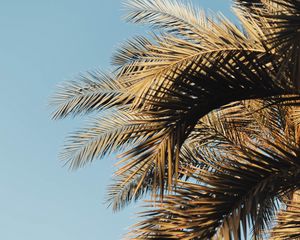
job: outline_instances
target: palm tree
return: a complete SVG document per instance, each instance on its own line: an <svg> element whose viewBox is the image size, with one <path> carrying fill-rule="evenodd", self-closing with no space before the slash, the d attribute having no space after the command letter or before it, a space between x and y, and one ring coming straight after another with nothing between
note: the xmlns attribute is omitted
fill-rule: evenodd
<svg viewBox="0 0 300 240"><path fill-rule="evenodd" d="M234 0L234 10L242 25L240 29L222 15L207 16L203 11L173 0L131 0L124 3L128 10L126 20L136 23L149 24L155 29L149 37L140 36L126 42L112 58L115 69L112 73L90 72L77 81L67 82L59 88L53 99L56 109L52 117L56 119L93 112L99 113L88 126L69 136L61 156L74 170L115 151L119 153L118 167L113 182L108 191L108 203L116 211L132 201L149 194L153 197L148 205L150 210L142 214L143 219L133 229L130 235L133 239L241 239L247 237L250 228L253 238L294 239L300 234L300 222L293 219L299 212L298 190L300 186L299 90L300 86L300 2L296 0ZM278 224L273 221L279 211Z"/></svg>

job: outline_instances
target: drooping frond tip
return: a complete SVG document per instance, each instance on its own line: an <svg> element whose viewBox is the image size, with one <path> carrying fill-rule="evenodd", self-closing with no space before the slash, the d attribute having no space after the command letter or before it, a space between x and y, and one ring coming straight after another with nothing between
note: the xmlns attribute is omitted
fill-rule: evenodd
<svg viewBox="0 0 300 240"><path fill-rule="evenodd" d="M90 72L84 75L81 75L77 81L70 81L65 83L58 87L56 94L51 98L51 104L56 107L53 117L55 119L63 118L69 116L88 113L92 111L99 111L103 109L112 107L116 105L123 104L126 102L126 93L119 83L116 80L115 76L97 71L93 71L95 72Z"/></svg>

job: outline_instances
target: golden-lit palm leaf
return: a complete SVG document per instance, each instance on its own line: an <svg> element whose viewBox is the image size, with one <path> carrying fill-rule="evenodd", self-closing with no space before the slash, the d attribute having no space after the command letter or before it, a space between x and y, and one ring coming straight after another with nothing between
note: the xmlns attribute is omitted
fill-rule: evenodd
<svg viewBox="0 0 300 240"><path fill-rule="evenodd" d="M139 0L128 0L124 2L124 4L127 10L127 14L125 18L127 21L137 23L151 24L153 26L168 32L174 34L180 35L184 37L198 42L202 37L202 29L206 24L206 20L201 10L195 8L191 5L184 4L176 0L170 1L161 1Z"/></svg>
<svg viewBox="0 0 300 240"><path fill-rule="evenodd" d="M158 123L152 122L150 117L144 114L142 115L134 111L131 111L125 108L121 109L112 109L107 112L102 112L100 117L93 119L88 126L74 133L69 135L62 153L61 158L69 164L71 168L77 168L83 166L96 158L102 158L107 154L113 153L125 149L127 145L133 145L145 141L146 138L155 134L160 131L161 127Z"/></svg>
<svg viewBox="0 0 300 240"><path fill-rule="evenodd" d="M216 159L222 160L228 156L228 162L239 161L235 154L240 151L239 146L240 142L249 140L269 147L269 151L279 152L278 147L264 143L265 137L277 141L276 134L282 132L275 116L266 127L265 119L248 113L242 114L244 107L232 105L226 109L231 113L231 122L226 119L214 127L212 122L202 119L211 112L233 102L257 98L283 101L284 98L295 98L290 94L297 94L298 90L291 66L292 60L286 56L292 51L283 52L284 48L289 45L293 35L290 30L298 30L297 25L293 23L292 11L293 3L289 0L288 5L279 7L271 5L259 14L259 8L272 1L259 1L260 6L246 5L240 5L239 16L245 27L245 32L222 16L206 17L203 13L192 10L190 6L186 7L176 1L142 0L132 0L126 5L129 7L128 20L138 23L148 23L160 30L160 34L153 34L150 38L138 37L124 45L117 53L113 60L116 66L115 78L106 77L97 85L94 80L99 81L99 77L93 75L91 80L76 84L67 85L56 97L58 108L55 114L55 118L118 106L124 112L112 117L101 117L94 126L80 131L71 137L69 144L66 148L66 159L70 161L71 166L77 167L114 150L127 149L120 157L119 168L116 172L116 182L109 190L109 201L117 210L132 199L136 199L148 190L163 195L166 189L170 191L176 184L177 179L185 175L182 169L190 165L196 166L194 156L201 159L209 170L207 174L212 174L210 164ZM270 16L283 9L287 19L275 21L275 26L270 21ZM210 152L207 148L199 148L194 145L197 141L206 146L219 146ZM137 125L131 117L133 112L139 116ZM256 137L258 130L263 130L263 138ZM260 118L253 124L248 122L255 117ZM205 134L205 130L217 132ZM277 27L273 31L271 25ZM272 129L276 130L272 136Z"/></svg>
<svg viewBox="0 0 300 240"><path fill-rule="evenodd" d="M299 239L300 237L300 204L299 195L297 195L296 198L291 201L289 201L284 210L281 211L277 217L277 220L274 227L271 232L271 240L282 240L295 239Z"/></svg>
<svg viewBox="0 0 300 240"><path fill-rule="evenodd" d="M147 55L147 51L149 51L148 47L151 47L152 44L150 40L143 36L137 36L132 39L127 41L121 45L121 46L112 57L112 64L118 67L122 66L129 65L134 62L138 59L146 56Z"/></svg>
<svg viewBox="0 0 300 240"><path fill-rule="evenodd" d="M108 186L107 197L106 202L110 208L111 207L113 211L118 211L122 209L126 206L133 201L137 201L147 193L153 191L153 184L152 180L154 179L154 168L146 165L142 168L137 167L133 168L119 176L114 176L113 183ZM139 168L137 173L132 176L132 173L138 168Z"/></svg>
<svg viewBox="0 0 300 240"><path fill-rule="evenodd" d="M225 55L232 51L231 56L236 51L246 51L256 53L260 53L265 52L264 46L261 44L260 39L247 37L233 24L225 18L220 16L215 20L210 17L206 17L203 13L195 14L191 12L191 7L180 5L175 1L157 1L139 0L129 2L129 19L135 22L146 22L160 26L162 31L168 31L168 27L172 27L177 24L184 24L179 19L184 18L186 22L194 22L198 19L198 24L194 24L201 33L197 42L179 37L177 32L171 32L172 35L155 36L152 45L147 41L139 41L139 43L144 42L145 46L142 47L144 53L134 56L134 60L129 65L125 64L121 73L121 81L126 83L131 82L135 83L142 79L141 84L135 84L132 90L139 92L142 97L151 90L159 88L164 81L169 86L169 81L165 81L172 76L172 80L177 77L176 71L182 71L192 63L199 65L200 61L205 67L205 55L207 58L214 53L218 55ZM164 18L171 18L172 24L168 24L168 21ZM185 27L175 28L184 32ZM126 52L126 48L121 51L123 57ZM197 69L201 72L201 64ZM159 84L153 86L153 81ZM129 55L133 58L131 50ZM142 100L137 99L138 103Z"/></svg>
<svg viewBox="0 0 300 240"><path fill-rule="evenodd" d="M156 151L151 159L146 155L140 154L141 150L149 151L149 141L154 149L159 145L165 147L152 138L135 149L137 154L132 150L128 158L137 159L132 161L141 162L144 157L158 164L154 165L164 173L164 164L169 157L177 155L173 150L179 149L200 118L212 110L233 101L252 98L265 97L296 92L291 86L288 78L283 82L275 79L279 70L271 55L257 37L253 38L246 36L225 18L220 17L217 22L202 15L196 30L201 32L201 42L196 42L186 37L178 37L178 32L166 29L169 34L163 35L155 35L153 44L143 39L138 39L138 47L133 49L134 42L129 44L130 50L123 49L116 55L117 63L122 63L118 77L123 84L128 87L135 96L133 103L133 108L140 109L145 112L150 112L159 121L169 121L165 125L173 126L165 129L165 135L161 135L161 139L170 139L173 143L170 148L173 152L166 152ZM129 10L129 19L135 22L150 23L163 29L165 19L180 17L188 18L187 14L181 14L174 10L173 2L148 1L131 1L131 10ZM172 163L175 167L173 171L168 168L168 183L171 184L173 177L177 175L176 171L179 158L175 157ZM180 133L180 138L175 143L172 139ZM158 182L163 186L162 177ZM190 18L195 18L192 12ZM134 166L131 161L128 166ZM141 52L136 51L141 48ZM186 33L188 35L191 30Z"/></svg>
<svg viewBox="0 0 300 240"><path fill-rule="evenodd" d="M281 195L300 187L300 174L299 149L294 145L286 141L287 136L277 136L281 142L275 144L264 138L264 142L270 146L251 146L247 147L241 146L239 151L234 154L228 155L225 161L217 155L208 163L211 170L196 169L192 175L196 182L180 182L174 194L165 197L161 204L157 202L150 206L157 208L146 212L142 216L147 218L136 225L133 239L209 239L217 235L223 239L230 239L231 234L236 239L242 239L242 236L247 236L248 226L253 226L253 234L258 238L265 228L269 226L278 207L277 201L281 199ZM274 150L269 150L271 145Z"/></svg>
<svg viewBox="0 0 300 240"><path fill-rule="evenodd" d="M116 105L125 104L128 99L128 95L124 88L121 87L120 83L117 82L114 76L97 71L91 72L85 75L81 75L77 81L70 81L65 83L59 87L56 93L51 100L51 104L57 108L53 114L53 118L57 119L66 117L70 115L84 114L93 111L99 111L102 109L109 108Z"/></svg>
<svg viewBox="0 0 300 240"><path fill-rule="evenodd" d="M277 141L273 135L281 131L284 124L282 119L284 116L281 111L281 107L274 105L269 101L250 100L235 103L228 105L217 111L212 112L200 119L193 130L180 149L178 167L181 172L178 177L180 179L187 176L182 169L192 166L195 166L208 169L206 165L196 159L201 159L209 162L217 153L219 158L223 157L226 158L230 154L235 154L236 150L239 150L239 143L253 141L263 144L257 136L263 136L273 141ZM169 186L162 176L167 179L169 175L169 171L173 166L173 159L168 157L163 162L166 166L158 165L157 156L162 157L161 149L167 149L164 141L154 143L152 139L151 154L146 150L148 146L139 153L144 155L131 155L123 164L117 172L115 178L115 183L109 187L108 195L108 203L112 206L114 210L119 210L134 199L139 199L146 192L150 190L158 194L157 186L165 187ZM158 131L155 140L164 139ZM134 147L130 152L137 151ZM145 145L144 141L140 144ZM162 194L162 188L160 193Z"/></svg>
<svg viewBox="0 0 300 240"><path fill-rule="evenodd" d="M205 39L200 43L196 43L173 36L168 35L155 37L156 43L154 42L150 46L148 42L143 48L148 50L134 57L135 60L130 63L123 66L119 78L124 84L133 85L131 88L132 92L137 94L135 104L142 104L145 98L152 98L153 91L154 92L162 87L171 88L174 82L181 79L182 75L187 69L200 74L198 79L201 85L201 72L207 74L211 78L211 71L217 72L215 74L223 76L219 81L223 86L229 83L223 80L224 74L229 73L232 75L231 79L240 77L239 81L243 84L249 81L246 76L237 73L237 68L248 68L249 72L254 71L254 76L258 69L253 66L249 66L249 62L255 62L255 64L261 65L260 71L266 71L263 69L266 64L270 65L268 68L270 77L275 69L274 76L276 75L276 70L273 65L271 56L265 53L265 50L260 43L248 38L231 23L225 19L221 19L219 24L211 21L211 27L202 32ZM225 68L219 70L213 65L216 58ZM146 107L149 103L147 101L142 105ZM235 59L229 59L228 56L235 56ZM123 56L126 49L124 49L121 54ZM204 88L202 92L208 92ZM133 58L131 52L129 57Z"/></svg>
<svg viewBox="0 0 300 240"><path fill-rule="evenodd" d="M288 0L284 1L280 0L265 0L245 1L235 0L239 9L241 9L245 14L250 12L252 19L255 19L260 28L265 32L266 39L264 39L265 44L267 45L270 51L272 51L277 59L279 65L281 65L281 70L278 74L277 78L291 78L293 85L299 89L300 87L299 79L300 75L299 67L300 61L300 18L300 2L296 0Z"/></svg>
<svg viewBox="0 0 300 240"><path fill-rule="evenodd" d="M175 152L182 147L181 146L200 118L212 110L233 101L245 98L264 97L285 93L285 89L275 83L272 77L271 70L253 61L250 55L247 58L243 52L243 57L235 59L228 66L229 54L219 57L213 54L203 60L206 64L205 66L194 64L185 67L184 70L177 69L175 73L176 78L168 77L164 77L164 85L170 83L168 87L160 85L152 82L149 92L143 97L137 97L137 101L142 102L142 110L146 113L151 112L153 118L163 122L167 127L165 130L165 135L160 135L161 139L168 139L172 144L167 147L156 140L155 137L135 148L136 152L131 151L128 158L135 159L138 155L138 162L148 159L157 162L155 166L163 172L168 168L168 185L172 184L174 176L176 181L179 157L174 157L179 155ZM164 186L163 177L153 182L160 182L160 187ZM171 162L174 167L171 168L163 165L171 158L167 163ZM149 149L154 149L152 157L148 157L148 151L153 151ZM245 78L245 82L241 82L236 80ZM220 96L215 95L216 91L222 93ZM142 149L147 155L140 154ZM162 153L159 149L167 149ZM139 104L134 107L140 109ZM260 81L264 75L264 81ZM219 72L213 71L218 68ZM240 67L242 63L245 67ZM172 152L168 152L169 148Z"/></svg>

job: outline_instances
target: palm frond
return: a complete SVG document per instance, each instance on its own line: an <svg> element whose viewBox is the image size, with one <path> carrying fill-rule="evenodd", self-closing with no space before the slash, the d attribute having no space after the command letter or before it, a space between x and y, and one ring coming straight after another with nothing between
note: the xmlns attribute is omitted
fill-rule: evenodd
<svg viewBox="0 0 300 240"><path fill-rule="evenodd" d="M297 122L299 101L300 1L259 0L251 1L236 0L235 10L244 26L242 30L221 15L208 16L189 5L185 6L176 0L132 0L125 3L128 22L147 23L154 27L154 32L149 38L137 37L123 45L114 56L113 61L116 68L112 76L94 72L81 77L78 82L70 82L60 88L53 101L57 108L53 115L54 119L97 111L102 111L100 116L96 117L91 124L69 137L62 156L74 169L112 152L121 151L113 182L108 191L108 202L116 211L132 201L139 199L149 192L162 202L159 209L145 213L146 220L137 225L136 239L154 238L159 239L204 239L218 236L228 239L245 237L251 224L255 238L259 238L269 226L283 195L300 187L299 138ZM154 205L160 204L154 200Z"/></svg>
<svg viewBox="0 0 300 240"><path fill-rule="evenodd" d="M120 168L115 174L120 176L125 174L129 176L124 184L129 181L137 175L146 173L153 168L154 174L152 182L153 182L154 195L159 188L162 195L166 186L170 189L176 180L179 168L179 155L180 147L183 136L177 131L171 127L156 133L140 144L122 154L119 164ZM138 187L142 187L142 181L136 186Z"/></svg>
<svg viewBox="0 0 300 240"><path fill-rule="evenodd" d="M142 168L138 170L138 173L131 176L136 169L131 169L125 173L119 176L115 176L113 179L113 183L108 186L106 201L107 205L112 208L113 211L118 211L122 209L126 206L133 201L137 201L147 193L152 191L153 184L152 180L154 179L154 166L150 167L146 165Z"/></svg>
<svg viewBox="0 0 300 240"><path fill-rule="evenodd" d="M166 148L166 153L162 154L157 150L159 164L165 163L166 156L174 156L201 118L211 111L231 102L244 99L261 98L290 93L295 93L288 80L284 82L276 80L278 70L276 64L272 62L272 56L266 53L263 45L247 37L226 19L221 19L219 25L215 21L210 21L210 28L203 30L204 35L201 44L195 44L194 42L168 35L156 36L157 44L151 46L148 41L143 48L142 54L128 54L129 58L134 60L122 67L118 79L131 90L135 97L131 106L146 113L151 112L152 118L162 122L166 126L165 135L160 135L161 139L172 139L180 133L180 139L179 144L172 144L170 148ZM136 155L142 156L130 162L128 166L133 166L134 161L140 162L142 157L148 159L149 143L155 148L159 143L155 140L151 140L132 150L129 158L135 159ZM178 174L169 168L168 181ZM179 158L174 158L172 165L177 166ZM140 154L143 149L146 155ZM165 186L161 181L160 185ZM156 155L152 159L156 159Z"/></svg>
<svg viewBox="0 0 300 240"><path fill-rule="evenodd" d="M300 237L300 204L299 195L294 198L295 199L289 201L284 210L281 211L277 217L277 220L274 227L271 232L271 240L278 240L299 239Z"/></svg>
<svg viewBox="0 0 300 240"><path fill-rule="evenodd" d="M256 21L261 28L266 34L265 44L268 45L269 51L274 51L274 57L277 58L278 64L281 65L277 78L290 78L295 86L298 90L300 85L299 80L300 75L299 68L300 57L299 51L300 45L299 41L300 37L300 3L296 0L289 0L285 1L277 0L263 0L251 1L242 1L236 0L237 4L243 12L250 12L252 19L256 19Z"/></svg>
<svg viewBox="0 0 300 240"><path fill-rule="evenodd" d="M248 72L254 71L253 76L258 70L258 68L253 69L253 66L249 66L250 61L256 61L255 64L261 64L260 72L262 76L266 64L272 64L270 56L266 55L263 47L252 41L244 36L234 28L224 24L228 29L219 27L215 22L210 31L203 33L203 36L207 38L199 44L196 44L176 37L168 36L157 37L158 45L144 46L151 50L142 54L144 56L136 56L136 60L130 64L123 66L120 77L120 81L127 84L134 83L134 86L130 89L138 94L135 103L140 104L146 98L150 98L152 93L163 87L169 88L173 86L175 82L182 79L182 74L188 71L199 74L196 88L201 82L203 74L207 75L206 79L212 77L211 70L220 76L219 82L224 86L228 84L228 80L223 82L224 74L230 74L232 80L237 77L242 77L239 81L247 83L248 80L242 75L237 73L237 68L248 68ZM221 66L220 71L215 65L215 58ZM204 94L210 90L204 88L202 92ZM235 59L229 59L228 56L235 56ZM275 69L269 68L271 72ZM144 106L150 102L145 102ZM226 35L226 40L223 36ZM214 26L216 29L214 33Z"/></svg>
<svg viewBox="0 0 300 240"><path fill-rule="evenodd" d="M180 150L185 141L200 119L212 110L216 109L233 101L256 98L262 98L297 92L288 78L284 80L276 78L280 67L273 61L273 57L264 44L255 38L245 35L225 18L219 16L219 22L214 21L210 18L206 18L206 23L201 26L202 35L201 42L197 43L189 39L176 36L173 33L154 37L156 43L151 43L143 39L137 39L137 47L133 47L134 42L130 43L128 49L121 50L117 62L121 64L118 79L134 97L131 107L146 114L150 114L158 122L163 126L157 136L150 137L144 142L125 153L123 161L124 165L117 171L117 175L121 175L128 171L144 164L150 166L149 162L155 163L156 175L155 183L159 183L158 186L165 186L165 179L167 175L169 185L173 184L173 179L178 175ZM130 19L138 21L146 17L145 21L154 22L161 16L152 8L159 8L162 12L164 7L158 4L163 4L167 9L173 5L165 2L132 1L133 12ZM148 15L142 9L154 12ZM133 177L139 171L135 171L129 175Z"/></svg>
<svg viewBox="0 0 300 240"><path fill-rule="evenodd" d="M158 208L146 212L141 216L147 218L136 225L133 239L209 239L217 235L222 239L231 239L232 235L236 240L248 235L248 225L253 225L253 235L258 238L269 226L278 208L277 201L281 199L282 195L299 187L300 172L299 149L294 145L286 141L286 136L278 136L279 144L275 144L265 139L266 143L275 150L271 150L268 146L241 147L239 152L234 155L229 155L225 161L216 155L209 163L210 171L199 169L190 172L195 182L180 182L174 194L165 197L161 204L155 203L149 205ZM284 144L285 149L281 148Z"/></svg>
<svg viewBox="0 0 300 240"><path fill-rule="evenodd" d="M127 15L124 17L127 21L135 23L148 24L173 34L177 34L187 38L198 42L202 35L202 28L206 26L206 20L203 11L202 12L189 4L184 4L176 0L169 1L149 0L128 0L124 2L124 4L127 10Z"/></svg>
<svg viewBox="0 0 300 240"><path fill-rule="evenodd" d="M149 116L137 114L135 111L131 111L123 109L113 109L106 113L102 113L100 117L95 118L94 120L90 121L90 125L74 133L69 135L62 153L61 154L61 158L69 164L71 168L75 169L88 163L97 158L102 158L107 154L115 152L124 149L129 144L134 144L140 141L147 139L147 134L153 135L160 130L160 126L156 123L148 123Z"/></svg>
<svg viewBox="0 0 300 240"><path fill-rule="evenodd" d="M148 40L143 49L148 49L140 54L134 56L135 61L130 64L125 64L121 72L121 81L128 83L136 83L132 90L139 93L136 100L140 103L149 92L157 90L160 86L172 86L171 82L165 79L172 77L173 80L178 77L180 71L183 71L193 64L197 67L197 72L201 72L210 63L207 58L213 59L216 55L219 56L240 54L240 59L249 58L249 56L244 56L243 52L250 53L256 56L256 61L267 51L259 38L248 37L232 23L224 17L218 16L216 20L204 15L197 18L201 18L201 38L200 42L196 42L180 38L176 34L155 37L156 43L150 44ZM134 14L138 20L143 19L155 22L160 22L156 13L165 11L176 12L170 7L173 3L170 1L136 1L131 1L133 6L131 6L134 13L137 5L146 5L144 7L149 14L143 14L139 17L138 13ZM272 64L269 57L264 58L263 64ZM168 6L172 9L165 9L159 4ZM156 6L160 11L154 11L151 7ZM133 59L132 50L128 55ZM151 10L156 17L151 18ZM126 51L126 47L122 52L122 57ZM232 64L223 61L223 64ZM241 61L240 67L244 64ZM217 68L210 67L214 70ZM149 16L150 20L146 17Z"/></svg>
<svg viewBox="0 0 300 240"><path fill-rule="evenodd" d="M115 53L112 58L112 64L118 67L126 65L129 65L134 62L140 58L146 57L149 50L148 47L152 45L151 41L146 38L147 37L141 36L137 36L132 39L127 41L121 45L121 46Z"/></svg>
<svg viewBox="0 0 300 240"><path fill-rule="evenodd" d="M164 132L158 132L150 138L131 148L121 156L121 164L115 178L116 183L110 186L108 194L108 203L112 206L114 210L120 210L133 200L139 199L142 195L140 192L144 193L150 190L156 193L160 189L160 194L164 194L164 187L169 189L173 182L173 177L175 176L174 161L178 161L179 179L189 177L182 172L185 167L195 166L205 168L205 164L203 164L197 159L209 159L214 153L218 152L219 157L228 155L230 151L235 151L240 143L249 141L249 137L257 141L256 135L261 135L263 130L265 132L264 136L273 139L270 132L276 131L272 127L280 129L280 126L274 124L278 122L280 114L277 110L277 105L268 108L268 113L273 117L274 121L263 122L262 111L267 119L267 110L263 108L263 103L258 104L259 100L248 100L250 101L230 104L217 111L212 112L200 119L188 137L183 143L180 149L179 158L176 160L170 156L168 150L176 147L168 146L173 141L178 137L166 136ZM261 121L259 127L258 120L253 118L253 114ZM252 105L251 109L246 109L245 105ZM150 188L148 180L152 185ZM166 182L164 178L169 179ZM151 181L149 179L151 173Z"/></svg>
<svg viewBox="0 0 300 240"><path fill-rule="evenodd" d="M70 81L65 83L59 87L56 93L51 100L51 104L57 108L53 114L53 118L57 119L66 117L70 115L75 115L88 113L92 111L99 111L116 105L125 104L128 100L126 91L121 86L116 80L114 76L97 71L93 72L90 72L85 75L81 75L78 81Z"/></svg>
<svg viewBox="0 0 300 240"><path fill-rule="evenodd" d="M153 118L163 122L166 127L165 131L165 135L158 135L162 139L158 141L155 137L135 148L130 153L127 159L134 158L125 169L133 165L134 162L140 162L143 158L153 161L153 159L161 166L157 167L162 170L163 163L166 163L167 156L176 156L176 153L197 123L199 119L214 109L233 101L239 100L246 98L264 97L282 94L287 90L275 82L269 69L254 61L250 52L249 55L242 53L241 58L230 60L230 66L227 61L230 59L232 52L225 56L211 55L203 60L198 60L202 63L204 61L206 65L198 65L194 63L182 70L178 69L172 74L177 76L165 76L162 81L156 82L148 82L151 86L147 93L141 92L145 97L137 97L134 104L134 108L138 109L142 108L145 113L150 112ZM169 168L168 182L172 183L171 179L177 175L178 163L179 158L175 158L171 157L174 168ZM159 141L164 142L164 139L170 139L174 142L168 148ZM148 154L150 150L153 154L153 158L149 158ZM216 97L215 92L225 93ZM245 78L245 82L238 81L236 80ZM138 90L140 85L133 84ZM178 138L180 132L179 141L172 140ZM160 181L160 186L164 186L164 183ZM134 159L139 154L138 160ZM213 71L218 68L219 72ZM124 174L121 170L119 174ZM164 149L165 153L160 152ZM261 80L264 75L264 81ZM162 181L164 178L158 178ZM240 64L244 64L243 68Z"/></svg>

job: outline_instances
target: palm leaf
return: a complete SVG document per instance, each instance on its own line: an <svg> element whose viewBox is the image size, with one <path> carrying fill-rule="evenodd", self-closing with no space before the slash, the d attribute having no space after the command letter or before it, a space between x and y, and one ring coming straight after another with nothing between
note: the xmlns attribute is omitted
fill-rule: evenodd
<svg viewBox="0 0 300 240"><path fill-rule="evenodd" d="M141 52L123 49L118 59L125 59L124 66L120 66L119 80L131 90L135 97L132 108L139 109L146 113L151 112L154 119L163 121L165 126L173 126L167 128L164 135L159 135L163 139L172 139L180 133L179 144L175 144L169 149L173 152L162 154L158 151L152 158L147 157L149 149L157 148L157 140L150 140L131 151L129 157L134 159L125 167L134 166L134 162L141 162L144 157L153 161L159 154L160 158L156 160L158 169L166 169L162 167L167 155L176 156L175 150L179 149L199 120L210 111L233 101L261 97L266 97L296 92L289 80L283 81L276 79L278 67L272 59L272 55L268 52L264 45L255 38L250 38L245 35L226 19L220 17L218 23L209 18L199 28L202 32L201 43L197 43L186 38L175 37L173 32L169 35L155 36L156 43L151 45L149 41L139 41L138 48L143 50ZM138 22L144 19L151 23L157 21L160 27L160 21L162 10L172 12L172 4L159 2L137 1L132 3L132 12L128 14L131 20ZM168 168L168 182L179 173ZM179 158L174 158L172 165L177 166ZM146 13L153 10L153 15ZM160 182L160 186L164 186L164 182ZM149 148L149 142L154 146ZM143 150L146 155L140 154ZM163 8L158 4L164 4ZM222 94L216 96L217 92ZM125 57L128 51L128 58ZM120 174L125 173L120 170Z"/></svg>
<svg viewBox="0 0 300 240"><path fill-rule="evenodd" d="M161 126L156 123L149 121L149 116L141 115L134 111L130 111L125 108L123 109L113 109L92 120L88 126L74 133L69 135L62 153L61 158L68 163L69 163L71 168L75 169L84 165L96 158L102 158L108 154L122 150L124 150L127 145L134 144L147 139L147 135L153 135L160 130Z"/></svg>
<svg viewBox="0 0 300 240"><path fill-rule="evenodd" d="M259 236L268 225L277 207L275 202L286 192L298 187L297 139L294 135L296 127L285 117L289 107L299 100L298 68L299 62L299 2L290 0L285 2L274 0L236 1L236 11L244 27L240 29L223 16L207 16L202 12L175 1L145 0L132 0L125 4L128 11L127 20L136 23L147 23L160 30L147 37L138 37L129 41L119 49L113 59L116 68L112 76L95 73L88 74L77 82L69 82L59 90L53 101L57 107L53 118L58 118L97 111L107 110L107 115L100 115L88 126L70 136L62 155L72 168L76 168L112 152L122 151L114 180L108 191L108 202L117 210L151 191L154 196L168 194L174 190L179 180L185 178L194 182L186 183L180 182L174 195L168 195L164 201L162 208L155 213L159 217L143 223L139 237L168 238L204 238L218 234L225 237L242 235L250 222L254 227L254 235ZM196 221L190 223L185 214L193 216ZM203 206L192 204L200 200ZM183 201L188 201L190 205L184 206ZM296 111L288 116L298 116Z"/></svg>
<svg viewBox="0 0 300 240"><path fill-rule="evenodd" d="M258 237L269 227L274 216L278 209L277 201L281 199L282 195L299 187L299 172L300 166L298 158L300 152L296 146L286 142L286 136L277 136L281 141L279 145L274 144L265 139L266 143L273 148L257 146L241 147L239 152L226 158L225 162L215 156L210 162L211 171L196 169L191 173L196 182L180 182L174 195L166 196L161 205L157 203L149 205L157 209L145 212L142 216L147 218L136 225L133 239L145 239L149 238L158 239L209 239L215 236L225 239L230 239L232 235L236 239L240 239L248 234L247 226L252 224L254 237ZM283 143L285 149L281 148Z"/></svg>
<svg viewBox="0 0 300 240"><path fill-rule="evenodd" d="M129 1L125 1L124 4L127 10L127 14L125 18L128 21L136 23L149 24L153 26L173 34L177 34L193 40L198 42L202 35L202 28L206 25L206 21L203 15L200 10L196 9L190 5L186 5L176 0L170 1L161 1L139 0L131 0Z"/></svg>
<svg viewBox="0 0 300 240"><path fill-rule="evenodd" d="M126 206L133 201L137 201L142 197L146 195L146 192L153 191L152 186L153 186L152 179L154 179L154 171L153 173L154 168L149 168L147 165L139 169L138 173L133 176L132 177L132 173L137 169L131 169L125 173L119 176L115 176L113 179L113 183L108 186L107 196L106 201L107 205L112 208L113 211L118 211L122 209ZM146 170L148 167L148 171Z"/></svg>
<svg viewBox="0 0 300 240"><path fill-rule="evenodd" d="M300 22L300 5L299 1L291 0L284 1L278 0L272 0L242 1L236 0L239 9L241 9L244 13L246 12L250 13L252 17L266 34L265 44L269 46L269 51L273 51L277 59L279 65L281 65L281 70L276 77L285 79L290 77L293 82L293 85L299 89L300 84L299 79L300 74L299 69L299 42L300 34L299 36Z"/></svg>
<svg viewBox="0 0 300 240"><path fill-rule="evenodd" d="M291 201L289 201L284 210L281 211L277 217L276 226L272 229L271 234L271 238L269 239L276 240L299 239L300 237L300 206L299 195L296 195L296 198Z"/></svg>
<svg viewBox="0 0 300 240"><path fill-rule="evenodd" d="M92 111L99 111L113 106L122 104L126 103L127 99L127 95L125 89L116 81L114 77L104 73L98 71L92 72L85 75L81 75L78 81L70 81L65 83L59 87L56 93L51 100L51 104L57 108L53 114L53 118L57 119L66 117L70 115L75 115L88 113Z"/></svg>

